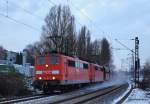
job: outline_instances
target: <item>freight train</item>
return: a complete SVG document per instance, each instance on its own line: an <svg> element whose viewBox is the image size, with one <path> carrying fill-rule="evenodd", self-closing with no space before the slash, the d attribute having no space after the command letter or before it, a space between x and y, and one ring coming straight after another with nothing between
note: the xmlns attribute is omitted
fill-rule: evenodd
<svg viewBox="0 0 150 104"><path fill-rule="evenodd" d="M93 83L102 82L106 80L109 80L110 76L110 72L109 67L101 66L97 64L92 63L85 61L82 60L76 57L72 57L61 54L51 53L52 54L47 54L43 56L40 55L35 57L35 68L34 83L34 87L38 89L42 90L45 92L51 92L57 89L62 90L87 84Z"/></svg>

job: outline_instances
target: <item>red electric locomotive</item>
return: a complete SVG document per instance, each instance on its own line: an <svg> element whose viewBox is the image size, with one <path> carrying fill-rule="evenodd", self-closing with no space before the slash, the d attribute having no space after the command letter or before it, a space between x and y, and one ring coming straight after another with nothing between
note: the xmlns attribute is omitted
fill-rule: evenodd
<svg viewBox="0 0 150 104"><path fill-rule="evenodd" d="M98 65L83 61L78 58L71 57L60 54L52 53L51 54L47 54L44 56L37 56L35 60L35 76L34 87L44 91L45 92L54 91L52 90L58 89L63 90L66 88L83 84L105 81L104 80L107 75L104 70L105 68Z"/></svg>

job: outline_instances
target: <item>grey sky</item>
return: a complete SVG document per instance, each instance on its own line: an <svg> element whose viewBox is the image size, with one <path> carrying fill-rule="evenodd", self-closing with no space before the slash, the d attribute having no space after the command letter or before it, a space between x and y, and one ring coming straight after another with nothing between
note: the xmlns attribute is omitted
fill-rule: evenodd
<svg viewBox="0 0 150 104"><path fill-rule="evenodd" d="M0 45L4 46L6 49L14 51L21 51L28 44L36 42L40 39L41 32L41 28L44 23L44 19L49 10L49 8L53 6L53 3L57 4L61 3L61 4L69 4L73 15L75 15L77 28L78 29L80 28L80 24L85 25L91 30L92 39L101 39L102 37L106 37L112 43L112 47L117 48L124 48L114 41L115 37L130 48L134 48L134 41L129 40L137 35L140 40L140 56L142 60L142 64L148 58L150 57L150 47L148 46L150 39L150 1L148 0L68 0L68 3L67 0L50 0L54 3L49 2L49 0L8 0L8 15L13 18L30 25L38 30L34 30L27 27L14 22L0 15ZM119 68L121 64L121 60L124 58L129 57L129 51L118 51L114 50L114 60L118 67ZM7 5L6 0L0 0L0 14L7 15ZM24 8L37 15L36 17L29 14L23 11L20 7ZM76 9L80 9L80 11Z"/></svg>

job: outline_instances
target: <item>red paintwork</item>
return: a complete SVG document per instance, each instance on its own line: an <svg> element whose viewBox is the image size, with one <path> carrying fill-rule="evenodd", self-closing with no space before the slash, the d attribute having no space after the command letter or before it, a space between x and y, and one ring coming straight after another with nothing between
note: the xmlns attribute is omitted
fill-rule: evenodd
<svg viewBox="0 0 150 104"><path fill-rule="evenodd" d="M90 65L91 67L91 76L92 82L97 82L104 81L104 72L102 70L95 70L95 67L99 67L101 69L101 66L94 64L91 63Z"/></svg>
<svg viewBox="0 0 150 104"><path fill-rule="evenodd" d="M104 81L104 72L101 70L95 70L95 66L100 67L100 66L95 64L89 63L85 61L80 60L77 58L75 58L63 55L57 54L59 58L59 63L57 64L50 64L48 63L49 57L52 55L48 54L44 56L45 58L46 63L39 66L38 62L37 64L38 56L36 57L35 62L35 72L39 70L44 71L42 72L44 73L39 75L35 73L35 80L39 80L39 77L43 78L40 80L53 80L52 77L53 77L57 78L54 80L62 80L75 81L79 81L79 83L84 83L84 81L89 82L97 82ZM67 61L68 59L74 61L78 61L89 65L88 69L82 69L73 67L69 67ZM54 75L50 72L54 69L56 69L60 71L61 72L57 75ZM48 67L46 67L46 65L47 63Z"/></svg>

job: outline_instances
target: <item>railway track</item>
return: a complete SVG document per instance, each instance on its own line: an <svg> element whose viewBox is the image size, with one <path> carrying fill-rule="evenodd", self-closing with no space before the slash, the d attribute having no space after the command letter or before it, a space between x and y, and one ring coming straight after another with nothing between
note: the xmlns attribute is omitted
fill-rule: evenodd
<svg viewBox="0 0 150 104"><path fill-rule="evenodd" d="M38 95L30 96L26 97L22 97L9 99L2 100L1 99L0 104L9 104L21 102L29 100L37 99L45 97L49 96L48 95L40 94Z"/></svg>
<svg viewBox="0 0 150 104"><path fill-rule="evenodd" d="M87 93L72 97L64 99L51 102L48 103L50 104L82 104L94 99L105 96L106 95L113 92L114 91L119 89L122 88L128 84L124 84L122 85L116 86L112 86L105 88L101 89L91 92Z"/></svg>
<svg viewBox="0 0 150 104"><path fill-rule="evenodd" d="M108 86L104 88L98 89L93 90L93 91L88 89L88 90L83 91L76 93L72 92L58 95L53 96L49 95L50 96L46 95L38 95L30 97L23 98L10 100L6 101L0 101L0 104L20 103L25 104L36 104L34 103L41 104L85 104L90 101L90 102L98 98L98 99L100 98L107 97L107 95L108 95L115 92L119 91L121 89L126 88L124 87L129 85L127 84L123 84L119 85L113 85L108 87Z"/></svg>
<svg viewBox="0 0 150 104"><path fill-rule="evenodd" d="M133 89L132 85L130 89L121 99L120 99L115 103L117 104L121 104L125 101L132 91Z"/></svg>

